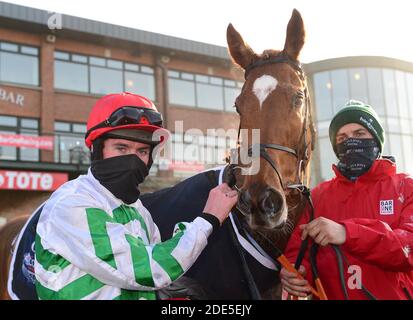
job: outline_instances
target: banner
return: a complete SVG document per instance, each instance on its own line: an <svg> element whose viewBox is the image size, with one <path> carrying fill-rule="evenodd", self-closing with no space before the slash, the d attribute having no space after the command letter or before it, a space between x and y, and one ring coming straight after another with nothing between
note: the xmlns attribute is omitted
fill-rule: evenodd
<svg viewBox="0 0 413 320"><path fill-rule="evenodd" d="M0 189L11 190L41 191L51 191L55 190L59 187L64 183L68 181L68 173L58 173L36 172L22 171L0 170Z"/></svg>
<svg viewBox="0 0 413 320"><path fill-rule="evenodd" d="M53 150L54 146L54 138L49 136L32 136L22 135L8 134L0 133L0 146L5 146L20 147L40 149L47 150Z"/></svg>

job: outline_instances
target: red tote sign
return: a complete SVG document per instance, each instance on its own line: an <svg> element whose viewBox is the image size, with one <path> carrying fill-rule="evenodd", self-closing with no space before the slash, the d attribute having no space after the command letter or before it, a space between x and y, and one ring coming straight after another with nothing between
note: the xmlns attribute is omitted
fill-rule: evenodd
<svg viewBox="0 0 413 320"><path fill-rule="evenodd" d="M40 149L47 150L53 150L54 145L54 141L53 137L43 136L38 136L40 137L35 136L17 135L12 135L8 134L0 133L0 146L5 146L20 147Z"/></svg>
<svg viewBox="0 0 413 320"><path fill-rule="evenodd" d="M0 189L11 190L43 191L51 191L55 190L64 183L68 181L68 174L64 173L54 173L38 172L18 171L0 170Z"/></svg>

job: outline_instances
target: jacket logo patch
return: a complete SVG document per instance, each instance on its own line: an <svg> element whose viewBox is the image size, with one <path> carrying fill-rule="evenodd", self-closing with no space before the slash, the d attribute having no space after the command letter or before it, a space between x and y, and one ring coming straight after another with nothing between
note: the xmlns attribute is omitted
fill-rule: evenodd
<svg viewBox="0 0 413 320"><path fill-rule="evenodd" d="M380 214L383 215L390 215L394 214L394 209L393 200L381 200L380 203Z"/></svg>

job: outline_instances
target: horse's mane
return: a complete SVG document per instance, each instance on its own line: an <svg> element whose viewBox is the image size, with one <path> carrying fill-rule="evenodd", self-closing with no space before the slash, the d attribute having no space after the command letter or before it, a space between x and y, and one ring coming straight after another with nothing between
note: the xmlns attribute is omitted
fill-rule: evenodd
<svg viewBox="0 0 413 320"><path fill-rule="evenodd" d="M27 215L23 215L15 218L8 222L5 226L0 229L0 275L2 275L0 278L0 299L7 299L7 282L8 278L6 275L9 268L10 259L12 247L12 243L15 238L24 225L27 221L28 217Z"/></svg>

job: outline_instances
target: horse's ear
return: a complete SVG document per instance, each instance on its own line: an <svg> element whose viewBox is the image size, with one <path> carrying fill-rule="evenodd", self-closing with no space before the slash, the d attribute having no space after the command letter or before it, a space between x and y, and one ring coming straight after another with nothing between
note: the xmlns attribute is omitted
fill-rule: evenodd
<svg viewBox="0 0 413 320"><path fill-rule="evenodd" d="M250 64L251 64L253 60L254 54L253 50L246 44L241 36L230 23L227 28L227 41L230 54L235 62L244 69Z"/></svg>
<svg viewBox="0 0 413 320"><path fill-rule="evenodd" d="M300 52L303 47L305 40L305 30L303 21L301 15L298 10L294 9L291 17L287 27L287 33L286 40L284 48L284 52L293 60L298 60Z"/></svg>

